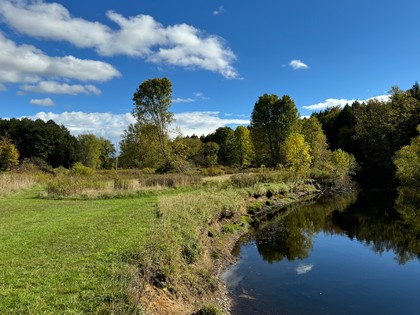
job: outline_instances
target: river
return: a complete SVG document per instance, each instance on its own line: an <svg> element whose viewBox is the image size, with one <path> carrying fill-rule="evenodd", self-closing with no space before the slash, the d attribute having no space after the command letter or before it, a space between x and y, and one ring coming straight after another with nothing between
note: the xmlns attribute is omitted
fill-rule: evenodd
<svg viewBox="0 0 420 315"><path fill-rule="evenodd" d="M420 211L416 206L408 205L400 201L395 203L396 193L389 190L371 189L362 193L291 207L270 221L261 223L259 228L242 238L234 249L234 253L238 258L238 262L227 270L223 276L233 300L232 314L383 314L420 314Z"/></svg>

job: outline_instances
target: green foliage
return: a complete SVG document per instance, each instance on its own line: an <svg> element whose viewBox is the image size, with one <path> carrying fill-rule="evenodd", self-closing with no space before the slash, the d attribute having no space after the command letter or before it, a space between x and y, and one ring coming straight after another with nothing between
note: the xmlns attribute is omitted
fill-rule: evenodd
<svg viewBox="0 0 420 315"><path fill-rule="evenodd" d="M396 153L394 160L397 170L396 175L401 185L415 187L420 187L420 135L418 135L412 139L410 145L404 146L398 151ZM420 133L420 124L417 128L418 132Z"/></svg>
<svg viewBox="0 0 420 315"><path fill-rule="evenodd" d="M216 143L219 147L217 155L217 162L222 165L231 166L238 164L238 159L239 159L236 139L232 128L228 127L218 127L215 132L206 136L202 141L206 143L212 142Z"/></svg>
<svg viewBox="0 0 420 315"><path fill-rule="evenodd" d="M4 136L0 138L0 170L6 171L18 165L19 161L19 152L16 147L10 140L8 137Z"/></svg>
<svg viewBox="0 0 420 315"><path fill-rule="evenodd" d="M311 163L310 147L305 141L304 135L293 133L285 140L283 149L285 158L285 166L288 167L293 174L295 183L304 176L308 174Z"/></svg>
<svg viewBox="0 0 420 315"><path fill-rule="evenodd" d="M158 139L162 156L164 157L165 163L170 163L169 150L166 139L168 135L168 126L173 120L173 113L169 112L172 101L172 84L168 78L153 78L145 81L138 87L133 96L134 106L133 114L137 121L141 126L148 124L155 126L155 135Z"/></svg>
<svg viewBox="0 0 420 315"><path fill-rule="evenodd" d="M156 169L161 167L164 165L165 161L161 151L159 141L156 136L157 130L156 126L149 124L142 125L138 123L134 124L131 124L124 132L120 146L121 153L119 157L119 165L123 168L151 168ZM166 144L169 142L169 138L165 136L164 140Z"/></svg>
<svg viewBox="0 0 420 315"><path fill-rule="evenodd" d="M75 137L71 136L69 132L64 126L60 126L51 120L45 122L39 119L34 121L27 118L17 119L13 119L7 120L0 119L0 135L8 135L13 143L15 143L20 155L20 160L28 159L32 161L44 161L53 167L63 166L70 167L76 160L76 155L77 141Z"/></svg>
<svg viewBox="0 0 420 315"><path fill-rule="evenodd" d="M204 164L205 166L210 167L216 165L217 163L218 156L219 146L217 143L213 142L203 143L203 148Z"/></svg>
<svg viewBox="0 0 420 315"><path fill-rule="evenodd" d="M102 145L99 139L95 135L91 134L82 134L77 137L78 141L78 145L79 161L84 165L93 169L100 168L101 164L101 158L100 160L101 153L101 149Z"/></svg>
<svg viewBox="0 0 420 315"><path fill-rule="evenodd" d="M297 131L298 127L299 113L292 99L285 94L280 100L277 95L273 95L263 94L255 104L252 114L251 121L251 133L256 153L257 165L263 164L274 167L280 163L284 163L284 157L281 156L281 147L288 136L293 132Z"/></svg>
<svg viewBox="0 0 420 315"><path fill-rule="evenodd" d="M306 143L309 145L312 158L312 164L314 167L318 167L326 161L328 153L327 152L328 148L327 141L326 137L322 129L322 126L316 117L314 115L308 119L303 119L301 123L301 132L304 137Z"/></svg>
<svg viewBox="0 0 420 315"><path fill-rule="evenodd" d="M236 139L236 146L238 158L238 163L242 168L249 167L252 163L255 158L255 153L249 129L243 126L238 126L235 130L234 135Z"/></svg>
<svg viewBox="0 0 420 315"><path fill-rule="evenodd" d="M79 162L78 162L74 164L70 170L70 174L78 175L82 175L86 176L94 174L93 173L93 169L87 166L86 166Z"/></svg>

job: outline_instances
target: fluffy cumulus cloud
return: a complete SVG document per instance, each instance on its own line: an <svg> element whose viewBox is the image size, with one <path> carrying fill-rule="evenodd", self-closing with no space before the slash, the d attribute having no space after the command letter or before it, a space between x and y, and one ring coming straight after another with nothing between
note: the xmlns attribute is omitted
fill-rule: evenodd
<svg viewBox="0 0 420 315"><path fill-rule="evenodd" d="M29 118L34 119L41 119L45 121L52 120L59 124L62 124L74 135L90 133L110 139L114 143L118 143L124 131L131 123L135 123L135 120L130 113L123 114L101 113L65 112L58 114L50 112L41 112ZM221 118L219 112L186 112L173 115L176 121L173 127L180 130L183 135L198 135L207 134L212 132L219 127L230 125L245 125L249 124L249 120L245 119L231 119Z"/></svg>
<svg viewBox="0 0 420 315"><path fill-rule="evenodd" d="M324 110L324 109L337 106L342 107L346 105L347 104L351 104L356 101L360 102L360 103L375 99L379 101L384 101L384 102L388 101L390 96L388 95L380 95L378 96L372 97L364 100L350 99L332 99L334 98L327 99L323 102L306 106L303 106L304 109L312 110L313 111L317 111Z"/></svg>
<svg viewBox="0 0 420 315"><path fill-rule="evenodd" d="M308 65L304 63L300 60L292 60L291 62L290 60L289 66L290 66L294 69L292 70L308 69Z"/></svg>
<svg viewBox="0 0 420 315"><path fill-rule="evenodd" d="M216 36L203 34L198 28L185 24L164 26L149 15L139 15L127 18L113 11L107 11L107 18L119 27L114 29L102 23L90 21L81 18L73 17L63 5L56 3L46 3L42 1L30 2L22 0L0 0L0 15L3 21L21 33L31 36L44 39L67 41L78 47L95 49L99 54L107 56L124 55L143 58L150 62L161 64L167 64L189 68L198 68L219 73L229 79L239 78L239 74L232 65L236 58L235 54L230 50L222 39Z"/></svg>
<svg viewBox="0 0 420 315"><path fill-rule="evenodd" d="M38 93L59 94L67 94L74 95L83 94L90 95L88 94L100 95L102 91L93 85L87 85L73 84L73 85L65 83L60 83L52 81L42 81L35 84L27 84L20 87L22 91Z"/></svg>
<svg viewBox="0 0 420 315"><path fill-rule="evenodd" d="M19 45L7 38L0 32L0 82L18 83L23 82L37 82L45 77L55 77L85 81L106 81L112 78L121 75L114 67L107 63L93 60L80 59L72 56L58 57L52 57L48 56L38 49L31 45Z"/></svg>
<svg viewBox="0 0 420 315"><path fill-rule="evenodd" d="M30 100L30 104L41 106L50 107L55 105L54 101L50 98L44 98L42 99L32 99Z"/></svg>

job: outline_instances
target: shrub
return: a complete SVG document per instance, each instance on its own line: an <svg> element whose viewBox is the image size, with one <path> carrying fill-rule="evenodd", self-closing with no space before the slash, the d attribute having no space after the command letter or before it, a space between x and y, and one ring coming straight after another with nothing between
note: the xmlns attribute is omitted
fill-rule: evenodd
<svg viewBox="0 0 420 315"><path fill-rule="evenodd" d="M83 165L82 163L78 162L76 162L70 170L70 174L77 175L92 175L93 173L93 169Z"/></svg>

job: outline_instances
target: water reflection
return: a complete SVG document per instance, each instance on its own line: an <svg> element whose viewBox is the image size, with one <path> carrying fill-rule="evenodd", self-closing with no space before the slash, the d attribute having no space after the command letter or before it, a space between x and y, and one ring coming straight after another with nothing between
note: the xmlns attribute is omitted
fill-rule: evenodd
<svg viewBox="0 0 420 315"><path fill-rule="evenodd" d="M291 260L306 258L313 247L313 237L321 232L328 234L344 235L351 239L356 239L368 246L376 253L381 253L392 250L395 254L396 259L401 265L411 259L420 259L420 214L418 206L419 195L411 190L405 190L398 198L394 208L395 193L391 191L373 190L347 196L327 200L302 206L296 206L288 209L286 215L263 224L250 236L255 243L258 251L264 260L270 263L278 262L284 259Z"/></svg>
<svg viewBox="0 0 420 315"><path fill-rule="evenodd" d="M398 199L395 191L388 191L371 189L362 191L359 196L355 195L327 200L288 209L271 221L260 224L259 228L240 244L236 250L241 257L238 263L224 274L224 278L234 299L232 314L380 314L384 315L403 314L418 314L420 303L418 296L420 289L420 242L419 195L415 190L400 189Z"/></svg>

